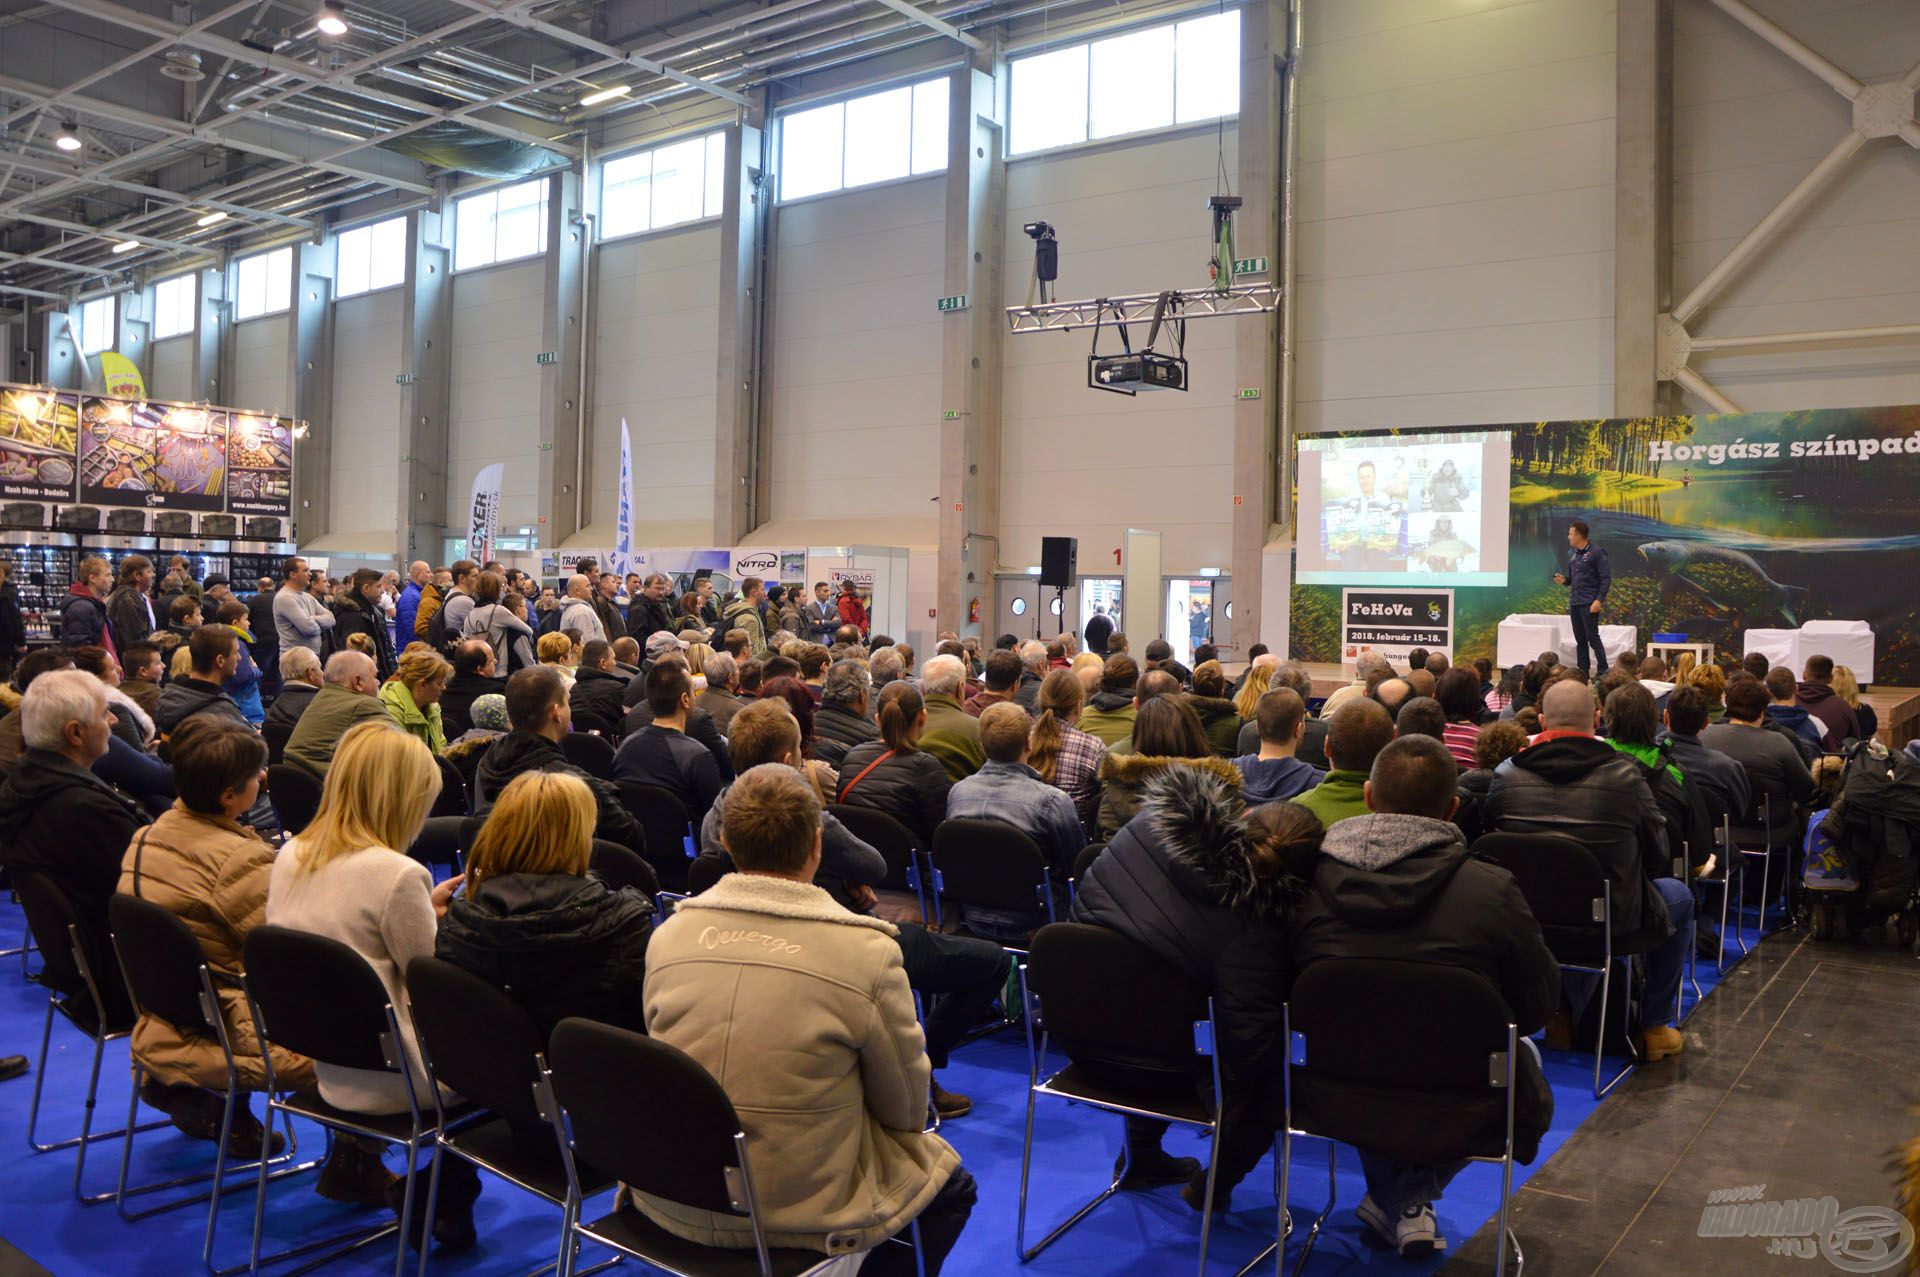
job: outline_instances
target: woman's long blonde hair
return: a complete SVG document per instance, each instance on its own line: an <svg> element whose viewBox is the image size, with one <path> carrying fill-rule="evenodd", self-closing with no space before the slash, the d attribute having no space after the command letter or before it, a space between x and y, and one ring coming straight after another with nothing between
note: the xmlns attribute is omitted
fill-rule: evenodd
<svg viewBox="0 0 1920 1277"><path fill-rule="evenodd" d="M688 667L691 674L703 676L707 659L713 655L714 649L705 643L693 642L685 651Z"/></svg>
<svg viewBox="0 0 1920 1277"><path fill-rule="evenodd" d="M570 774L533 771L518 776L501 791L465 862L469 890L492 876L511 873L584 875L588 869L597 814L596 797L584 781Z"/></svg>
<svg viewBox="0 0 1920 1277"><path fill-rule="evenodd" d="M1860 692L1856 674L1851 668L1845 665L1835 664L1833 672L1833 692L1849 707L1857 709L1860 703Z"/></svg>
<svg viewBox="0 0 1920 1277"><path fill-rule="evenodd" d="M1257 717L1257 705L1262 695L1269 689L1273 671L1278 666L1257 664L1249 669L1239 692L1235 699L1235 710L1244 720Z"/></svg>
<svg viewBox="0 0 1920 1277"><path fill-rule="evenodd" d="M310 874L336 858L376 846L404 853L415 841L441 788L440 771L429 748L416 737L378 720L355 725L341 739L329 767L318 812L297 838L297 871Z"/></svg>
<svg viewBox="0 0 1920 1277"><path fill-rule="evenodd" d="M415 692L422 684L435 681L444 681L452 676L453 670L451 665L437 653L428 650L417 652L409 651L400 658L397 665L396 677L406 688L410 694Z"/></svg>

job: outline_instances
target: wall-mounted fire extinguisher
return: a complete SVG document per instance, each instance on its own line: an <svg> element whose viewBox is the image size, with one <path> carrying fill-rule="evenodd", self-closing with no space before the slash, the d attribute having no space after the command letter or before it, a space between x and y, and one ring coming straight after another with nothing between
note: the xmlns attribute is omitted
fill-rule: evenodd
<svg viewBox="0 0 1920 1277"><path fill-rule="evenodd" d="M981 599L976 596L970 601L968 619L970 623L979 623L981 619Z"/></svg>

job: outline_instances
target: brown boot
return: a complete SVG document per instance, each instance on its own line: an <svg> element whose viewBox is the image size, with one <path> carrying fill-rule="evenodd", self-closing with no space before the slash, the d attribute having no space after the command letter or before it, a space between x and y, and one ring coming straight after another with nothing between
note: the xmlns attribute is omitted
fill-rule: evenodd
<svg viewBox="0 0 1920 1277"><path fill-rule="evenodd" d="M946 1091L936 1080L931 1083L931 1105L942 1121L964 1116L971 1111L970 1097Z"/></svg>
<svg viewBox="0 0 1920 1277"><path fill-rule="evenodd" d="M1562 1051L1571 1050L1573 1039L1573 1027L1570 1014L1563 1008L1555 1011L1545 1027L1544 1044L1547 1049Z"/></svg>
<svg viewBox="0 0 1920 1277"><path fill-rule="evenodd" d="M400 1178L385 1167L377 1149L368 1149L347 1138L336 1136L329 1156L322 1168L315 1190L322 1197L333 1201L368 1206L385 1205L387 1190Z"/></svg>
<svg viewBox="0 0 1920 1277"><path fill-rule="evenodd" d="M1684 1050L1684 1037L1677 1028L1670 1026L1658 1026L1646 1029L1642 1034L1643 1055L1646 1063L1653 1063L1670 1056L1678 1056Z"/></svg>

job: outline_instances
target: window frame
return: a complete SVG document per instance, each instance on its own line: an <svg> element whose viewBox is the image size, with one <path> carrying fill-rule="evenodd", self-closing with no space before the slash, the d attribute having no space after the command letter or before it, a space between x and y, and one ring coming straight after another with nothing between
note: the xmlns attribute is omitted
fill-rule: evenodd
<svg viewBox="0 0 1920 1277"><path fill-rule="evenodd" d="M117 349L119 318L119 294L110 293L80 302L77 321L74 325L76 344L82 357L89 357ZM99 313L100 306L105 306L108 317L107 338L105 345L93 345L91 341L93 334L89 316Z"/></svg>
<svg viewBox="0 0 1920 1277"><path fill-rule="evenodd" d="M708 198L717 195L724 202L725 139L727 128L721 127L668 136L606 157L598 164L599 210L595 232L599 243L617 242L658 232L684 229L717 220L723 215L720 207L708 208ZM686 145L696 141L702 144L701 200L702 212L696 217L665 223L656 223L652 220L655 188L651 158L663 150ZM612 232L607 230L607 170L613 166L642 156L650 157L646 225ZM719 150L722 184L718 193L713 190L713 175L710 169L716 138L720 143Z"/></svg>
<svg viewBox="0 0 1920 1277"><path fill-rule="evenodd" d="M233 319L236 324L287 313L292 307L293 286L292 282L293 248L289 243L235 259L233 267ZM287 264L287 294L277 302L270 296L264 297L265 305L263 309L243 314L241 310L243 289L242 280L244 270L250 263L261 262L267 275L263 283L263 292L270 292L272 284L272 267L264 264L283 253Z"/></svg>
<svg viewBox="0 0 1920 1277"><path fill-rule="evenodd" d="M452 235L452 270L456 275L500 265L519 263L545 256L552 249L547 232L553 195L552 172L516 181L499 183L453 198ZM499 256L499 199L502 194L537 183L542 187L537 206L539 213L534 248L530 251L509 256ZM492 234L495 255L482 262L460 265L460 209L468 203L482 199L493 199L494 205L489 224Z"/></svg>
<svg viewBox="0 0 1920 1277"><path fill-rule="evenodd" d="M409 265L409 253L405 235L406 213L366 222L335 232L335 283L333 299L339 301L405 286ZM402 228L402 240L400 250L400 278L390 283L373 283L375 235L378 230L398 223ZM369 238L367 285L349 292L342 285L340 260L345 241L349 236L364 234Z"/></svg>
<svg viewBox="0 0 1920 1277"><path fill-rule="evenodd" d="M946 100L950 102L954 69L950 67L929 73L923 71L872 84L850 93L844 92L792 103L782 108L776 117L775 153L777 165L776 175L779 188L774 198L777 204L793 204L853 191L871 190L906 181L919 180L944 174L949 166L948 148L944 148L937 166L917 170L914 165L914 144L918 134L912 112L921 86L938 83L947 88ZM848 150L847 107L854 102L904 90L908 93L909 115L905 129L907 166L898 174L849 185L845 180ZM840 107L840 185L792 196L786 195L786 120L793 115ZM945 136L951 140L952 119L949 107Z"/></svg>
<svg viewBox="0 0 1920 1277"><path fill-rule="evenodd" d="M154 285L154 309L153 340L159 341L192 334L198 326L199 279L197 272L188 272L158 281ZM183 283L187 286L189 300L186 308L188 321L184 326L165 332L160 331L162 317L169 313L169 308L162 298L162 290L171 285L177 285Z"/></svg>

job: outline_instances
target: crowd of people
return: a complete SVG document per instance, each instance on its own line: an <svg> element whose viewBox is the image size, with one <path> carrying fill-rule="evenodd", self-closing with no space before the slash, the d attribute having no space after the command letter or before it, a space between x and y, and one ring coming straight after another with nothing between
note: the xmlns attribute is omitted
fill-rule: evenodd
<svg viewBox="0 0 1920 1277"><path fill-rule="evenodd" d="M1209 990L1219 1005L1229 1137L1220 1144L1216 1209L1272 1143L1288 981L1318 961L1357 956L1440 963L1480 972L1502 993L1520 1031L1562 1048L1592 1033L1598 978L1562 972L1512 877L1470 851L1481 833L1562 833L1583 845L1607 871L1614 949L1645 966L1636 1055L1651 1064L1685 1049L1676 1025L1687 946L1715 940L1695 911L1695 884L1741 870L1715 832L1767 800L1787 813L1814 794L1812 762L1875 729L1850 673L1817 656L1800 672L1623 661L1594 680L1550 655L1512 670L1415 651L1404 670L1372 655L1321 704L1306 668L1258 648L1236 678L1204 642L1188 668L1157 638L1135 656L1125 633L1101 626L1101 646L941 635L931 655L876 632L854 589L771 590L751 577L726 599L704 582L675 599L668 579L581 570L555 592L521 573L471 561L327 580L295 557L247 603L218 577L200 583L131 555L117 569L88 558L62 610L59 645L25 654L0 698L0 865L45 874L66 893L103 971L110 897L138 893L187 919L215 971L236 972L244 934L262 921L328 936L362 954L387 987L412 1047L403 973L413 957L435 953L510 992L544 1032L574 1015L656 1035L708 1066L743 1115L768 1231L780 1246L877 1248L863 1271L911 1272L907 1248L879 1245L917 1221L932 1274L965 1227L976 1189L934 1121L966 1117L973 1103L937 1080L972 1029L1009 1015L1010 955L1053 916L1117 930ZM833 813L837 806L891 817L925 850L946 820L988 820L1025 834L1045 859L1056 908L949 910L938 927L888 887L888 860ZM634 787L666 789L686 810L705 888L661 920L651 899L588 874L596 839L648 853ZM143 1015L132 1043L148 1079L141 1096L190 1136L217 1140L225 1066L213 1044ZM220 1003L244 1089L273 1081L356 1113L405 1111L403 1078L318 1065L262 1042L238 996ZM1365 1226L1409 1257L1443 1245L1433 1207L1460 1164L1414 1166L1363 1149ZM1207 1168L1161 1149L1162 1123L1132 1117L1117 1172L1128 1190L1174 1185L1201 1210ZM411 850L445 785L483 822L460 875L438 882ZM324 1197L400 1209L398 1180L369 1145L341 1139L317 1183ZM421 1245L471 1247L478 1177L450 1158ZM282 832L262 783L269 758L301 770L320 788L319 810L303 828ZM681 1237L750 1246L743 1224L639 1195L636 1208ZM1553 1109L1536 1057L1520 1062L1519 1147L1531 1157ZM243 1105L229 1148L251 1158L275 1143ZM602 762L569 747L587 732L606 742Z"/></svg>

